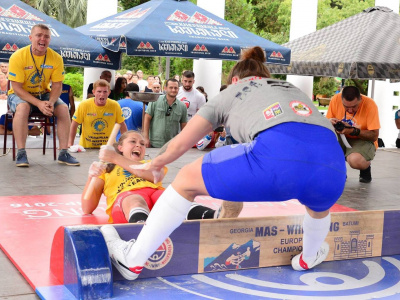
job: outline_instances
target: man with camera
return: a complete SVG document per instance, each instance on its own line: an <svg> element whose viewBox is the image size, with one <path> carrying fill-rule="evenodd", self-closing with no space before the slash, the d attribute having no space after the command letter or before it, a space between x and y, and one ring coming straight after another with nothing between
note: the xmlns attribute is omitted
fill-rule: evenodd
<svg viewBox="0 0 400 300"><path fill-rule="evenodd" d="M361 95L357 87L353 86L347 86L343 88L342 93L337 94L332 97L327 113L327 117L331 122L335 128L336 132L342 136L339 139L347 161L351 168L360 170L359 182L368 183L372 181L371 170L371 162L375 155L376 150L378 146L377 140L378 140L380 124L378 110L377 106L373 100L365 95Z"/></svg>

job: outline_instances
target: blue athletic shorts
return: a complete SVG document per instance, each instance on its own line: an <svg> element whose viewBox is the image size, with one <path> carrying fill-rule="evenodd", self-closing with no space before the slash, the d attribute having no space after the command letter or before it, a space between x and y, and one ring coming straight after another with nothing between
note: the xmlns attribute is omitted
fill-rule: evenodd
<svg viewBox="0 0 400 300"><path fill-rule="evenodd" d="M291 122L278 125L261 132L251 143L231 145L215 149L204 156L202 166L202 175L209 195L216 198L232 201L248 202L263 201L281 201L296 199L314 211L325 211L335 204L343 192L346 178L345 157L334 133L326 128L308 124Z"/></svg>

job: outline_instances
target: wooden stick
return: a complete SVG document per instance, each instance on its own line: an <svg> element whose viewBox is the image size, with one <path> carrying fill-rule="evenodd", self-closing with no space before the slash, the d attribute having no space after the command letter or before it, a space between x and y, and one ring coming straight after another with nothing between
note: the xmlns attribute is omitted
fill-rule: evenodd
<svg viewBox="0 0 400 300"><path fill-rule="evenodd" d="M117 136L121 126L118 122L114 126L112 131L109 137L108 141L106 145L108 146L112 146L115 142L116 140L116 136ZM85 194L84 199L90 199L93 194L94 190L95 182L96 178L94 177L92 177L91 181L87 189ZM104 162L102 163L106 163L108 162Z"/></svg>

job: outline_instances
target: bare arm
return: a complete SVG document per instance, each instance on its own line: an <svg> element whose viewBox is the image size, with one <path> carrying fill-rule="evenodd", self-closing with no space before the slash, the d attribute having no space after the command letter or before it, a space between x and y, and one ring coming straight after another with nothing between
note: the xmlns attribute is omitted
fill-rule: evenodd
<svg viewBox="0 0 400 300"><path fill-rule="evenodd" d="M119 123L121 127L120 126L120 130L121 134L126 133L124 132L128 131L128 129L126 123L124 121L121 123Z"/></svg>
<svg viewBox="0 0 400 300"><path fill-rule="evenodd" d="M75 110L75 106L74 97L72 89L72 86L69 91L69 95L70 111L70 117L72 118L73 114L74 116Z"/></svg>
<svg viewBox="0 0 400 300"><path fill-rule="evenodd" d="M378 139L379 135L379 129L375 129L377 130L360 130L360 132L358 136L357 137L362 140L374 142ZM341 131L337 131L338 133L347 135L351 135L351 133L353 133L354 128L345 128L345 129Z"/></svg>
<svg viewBox="0 0 400 300"><path fill-rule="evenodd" d="M59 82L52 82L52 84L49 98L49 102L53 104L58 100L61 94L62 90L62 83L61 81Z"/></svg>
<svg viewBox="0 0 400 300"><path fill-rule="evenodd" d="M180 123L181 129L182 131L184 129L187 124L188 123Z"/></svg>
<svg viewBox="0 0 400 300"><path fill-rule="evenodd" d="M68 143L68 147L72 146L73 144L74 146L74 142L77 130L79 124L76 121L72 120L71 123L69 138Z"/></svg>
<svg viewBox="0 0 400 300"><path fill-rule="evenodd" d="M134 165L142 165L142 163L138 161L134 161L119 154L113 150L104 149L104 148L100 150L99 155L99 160L104 161L118 165L130 172L136 176L144 179L151 182L154 182L154 177L152 172L148 170L143 170L133 169L129 166ZM164 171L164 176L165 174L165 169Z"/></svg>
<svg viewBox="0 0 400 300"><path fill-rule="evenodd" d="M145 117L143 127L143 134L145 141L145 145L146 147L150 147L149 132L150 125L152 118L152 116L146 113L145 112Z"/></svg>
<svg viewBox="0 0 400 300"><path fill-rule="evenodd" d="M84 214L91 214L97 207L99 203L104 187L104 181L98 177L94 177L89 175L88 179L81 197L81 204L82 210ZM95 178L94 182L94 187L93 192L90 199L85 198L88 187L92 179L93 178Z"/></svg>
<svg viewBox="0 0 400 300"><path fill-rule="evenodd" d="M396 119L395 122L397 128L400 129L400 118L398 119Z"/></svg>
<svg viewBox="0 0 400 300"><path fill-rule="evenodd" d="M166 146L162 148L159 154L152 162L153 168L160 169L164 166L174 161L178 158L188 150L209 132L212 131L212 124L207 120L199 115L195 115L187 124L182 131L169 142Z"/></svg>

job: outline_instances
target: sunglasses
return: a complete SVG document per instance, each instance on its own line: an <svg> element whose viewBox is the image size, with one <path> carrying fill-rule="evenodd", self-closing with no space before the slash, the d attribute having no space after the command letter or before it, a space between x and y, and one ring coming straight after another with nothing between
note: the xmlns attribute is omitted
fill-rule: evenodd
<svg viewBox="0 0 400 300"><path fill-rule="evenodd" d="M170 116L171 115L172 107L173 106L169 106L166 112L166 116Z"/></svg>

